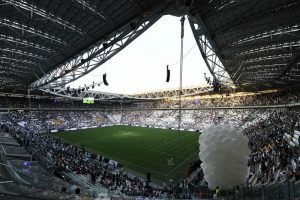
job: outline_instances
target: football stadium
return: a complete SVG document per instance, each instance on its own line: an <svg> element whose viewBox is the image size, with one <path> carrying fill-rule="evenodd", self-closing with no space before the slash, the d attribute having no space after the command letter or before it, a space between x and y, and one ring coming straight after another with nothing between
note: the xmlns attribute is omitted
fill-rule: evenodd
<svg viewBox="0 0 300 200"><path fill-rule="evenodd" d="M0 200L56 200L60 199L101 200L134 199L139 200L164 199L289 200L300 200L300 0L101 0L0 0Z"/></svg>

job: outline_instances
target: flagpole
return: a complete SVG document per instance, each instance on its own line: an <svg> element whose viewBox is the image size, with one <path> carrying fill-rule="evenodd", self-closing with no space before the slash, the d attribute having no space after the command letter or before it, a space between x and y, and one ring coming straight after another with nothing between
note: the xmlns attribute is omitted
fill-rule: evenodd
<svg viewBox="0 0 300 200"><path fill-rule="evenodd" d="M180 76L179 93L179 108L178 125L178 131L180 131L181 127L182 115L181 117L182 113L182 101L181 97L182 93L182 81L183 65L183 46L184 30L184 25L185 17L183 16L180 21L181 21L181 44L180 61Z"/></svg>

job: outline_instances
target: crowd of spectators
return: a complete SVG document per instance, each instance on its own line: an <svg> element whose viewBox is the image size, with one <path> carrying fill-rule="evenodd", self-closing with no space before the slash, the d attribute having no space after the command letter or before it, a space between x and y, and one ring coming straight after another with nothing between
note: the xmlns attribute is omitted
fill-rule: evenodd
<svg viewBox="0 0 300 200"><path fill-rule="evenodd" d="M34 133L27 129L22 127L8 126L6 124L6 128L20 144L26 148L33 147L36 151L33 157L39 160L40 159L47 156L51 158L53 166L48 168L49 171L58 176L63 177L62 172L72 172L81 175L87 176L93 184L97 185L100 187L105 188L111 192L118 192L118 194L124 194L130 196L156 198L190 198L189 194L184 189L184 185L179 183L170 185L163 188L152 188L149 183L137 177L130 176L123 172L121 167L109 164L107 158L89 152L75 146L64 143L58 139L46 134Z"/></svg>
<svg viewBox="0 0 300 200"><path fill-rule="evenodd" d="M103 102L95 101L95 104L83 104L83 100L76 100L60 98L36 98L38 97L33 98L13 97L2 97L4 96L0 97L0 108L20 108L18 109L26 108L47 109L101 109L111 109L118 108L120 107L119 102Z"/></svg>
<svg viewBox="0 0 300 200"><path fill-rule="evenodd" d="M249 181L251 179L253 183L259 184L270 183L276 181L282 181L294 179L299 179L298 173L299 173L298 169L299 151L299 145L291 145L289 141L284 139L284 134L293 135L295 130L300 123L300 110L296 109L291 110L289 109L276 109L272 110L266 111L266 118L244 129L243 133L249 137L249 146L252 152L248 163L250 171ZM296 165L291 165L293 161Z"/></svg>
<svg viewBox="0 0 300 200"><path fill-rule="evenodd" d="M81 100L76 100L61 98L30 98L2 96L0 98L0 108L35 108L74 109L120 109L122 104L126 109L165 108L174 108L178 107L178 100L170 99L157 100L141 101L142 102L128 100L102 101L97 101L93 104L83 104ZM274 105L293 103L300 101L300 93L297 91L283 91L279 92L263 93L249 94L245 93L229 94L230 93L213 95L205 94L207 95L197 95L192 98L182 98L182 107L185 108L210 107L222 107L245 106L251 106Z"/></svg>
<svg viewBox="0 0 300 200"><path fill-rule="evenodd" d="M96 126L107 125L111 124L107 117L108 113L105 111L12 111L8 113L8 115L11 121L19 125L35 132L47 131L54 130L61 130L75 128L89 127Z"/></svg>
<svg viewBox="0 0 300 200"><path fill-rule="evenodd" d="M193 98L183 98L182 103L182 107L185 108L210 107L223 107L246 106L258 106L277 105L295 103L300 101L300 93L297 91L286 91L282 92L261 93L253 94L242 93L232 94L225 94L203 95L193 96ZM178 108L179 106L178 100L170 99L165 99L167 100L152 101L145 103L146 102L137 103L133 104L134 108L141 108L139 109L148 108Z"/></svg>
<svg viewBox="0 0 300 200"><path fill-rule="evenodd" d="M27 128L35 132L42 132L54 130L62 130L74 128L91 127L109 125L116 123L110 116L119 116L123 124L147 126L166 128L177 128L178 126L179 110L153 110L131 111L58 111L50 110L48 111L10 111L7 115L11 121L19 125ZM244 110L236 109L229 109L227 110L183 110L181 113L181 128L188 130L201 130L214 123L221 124L229 124L238 128L249 122L253 117L258 118L265 114L264 112L259 110L243 109Z"/></svg>
<svg viewBox="0 0 300 200"><path fill-rule="evenodd" d="M265 112L261 110L245 109L230 109L226 110L181 110L181 128L188 130L192 129L195 130L201 130L213 124L229 124L237 128L241 127L246 124L254 118L259 118L263 116ZM145 110L143 111L128 111L124 112L123 123L127 124L140 125L155 126L153 127L177 128L178 126L179 110Z"/></svg>
<svg viewBox="0 0 300 200"><path fill-rule="evenodd" d="M300 126L300 110L296 108L238 109L182 110L180 116L178 110L145 110L141 108L158 108L163 107L174 108L178 107L178 102L173 100L154 101L123 104L124 110L108 110L112 109L118 109L120 103L96 103L94 107L109 109L99 111L77 110L46 110L28 111L24 110L10 111L7 115L13 124L10 128L14 134L21 134L21 142L25 145L33 145L38 151L37 159L42 156L50 156L53 161L55 171L69 171L88 176L92 182L113 191L117 191L132 196L165 197L182 197L186 195L183 184L174 185L163 189L156 189L151 187L145 182L138 178L134 178L122 173L122 169L116 172L109 171L106 165L97 165L90 160L95 159L94 155L71 145L65 144L58 140L47 135L43 135L39 133L44 131L110 125L116 123L111 120L110 115L119 115L123 124L172 128L178 128L178 120L181 116L181 128L189 130L201 130L212 124L229 124L242 130L249 139L251 154L248 162L249 170L248 184L263 184L300 178L299 145L291 145L291 141L284 137L285 133L293 138L295 130ZM277 93L233 97L227 96L219 98L189 99L183 101L183 107L205 107L259 105L272 105L297 103L300 95L297 93L283 92ZM31 100L31 106L37 108L85 108L81 102L74 101L70 102L43 99L45 100ZM12 107L25 108L28 104L23 105L20 101L28 101L28 99L12 98L0 98L0 107ZM203 173L199 166L201 161L196 161L188 168L188 176L194 171L199 170L196 179L198 183L203 183Z"/></svg>

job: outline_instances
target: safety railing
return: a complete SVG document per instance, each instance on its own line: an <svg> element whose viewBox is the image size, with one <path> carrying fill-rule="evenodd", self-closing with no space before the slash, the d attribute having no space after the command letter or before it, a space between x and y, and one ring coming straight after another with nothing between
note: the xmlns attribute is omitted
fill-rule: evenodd
<svg viewBox="0 0 300 200"><path fill-rule="evenodd" d="M257 186L251 186L239 185L237 190L237 188L225 190L221 190L219 199L226 200L296 200L300 199L300 181L284 181L286 182L268 184ZM190 185L190 192L193 194L194 198L203 199L213 199L214 197L215 191L211 190L206 186L196 186Z"/></svg>

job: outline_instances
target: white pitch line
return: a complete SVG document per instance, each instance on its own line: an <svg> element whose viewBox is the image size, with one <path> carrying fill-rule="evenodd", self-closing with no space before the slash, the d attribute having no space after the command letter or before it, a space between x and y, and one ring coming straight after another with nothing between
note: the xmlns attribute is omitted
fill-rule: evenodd
<svg viewBox="0 0 300 200"><path fill-rule="evenodd" d="M158 153L164 155L171 157L174 157L174 154L170 154L159 151L149 150L152 152ZM178 156L176 157L179 158L184 158L186 157Z"/></svg>
<svg viewBox="0 0 300 200"><path fill-rule="evenodd" d="M190 135L184 135L184 136L177 138L176 138L165 143L157 146L152 147L150 150L153 150L159 147L164 146L171 143L178 141L178 140L188 136Z"/></svg>
<svg viewBox="0 0 300 200"><path fill-rule="evenodd" d="M189 156L182 162L169 172L166 176L169 176L172 172L173 174L173 170L174 172L178 167L182 165L188 160L189 160L190 157L194 156L194 154L199 153L197 152L193 154L192 154Z"/></svg>

